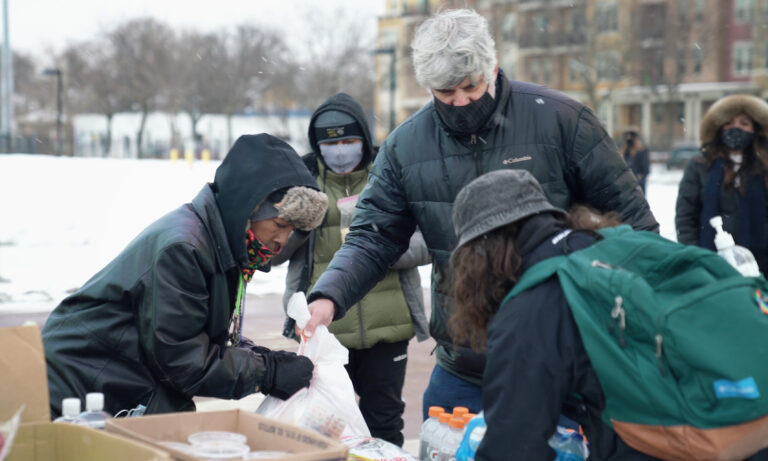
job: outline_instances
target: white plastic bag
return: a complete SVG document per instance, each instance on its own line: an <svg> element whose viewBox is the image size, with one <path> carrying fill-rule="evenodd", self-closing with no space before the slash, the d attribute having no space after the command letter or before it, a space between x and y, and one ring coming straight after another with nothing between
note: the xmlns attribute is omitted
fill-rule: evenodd
<svg viewBox="0 0 768 461"><path fill-rule="evenodd" d="M344 366L348 361L348 351L324 325L320 325L309 339L302 336L298 354L309 358L314 364L313 376L309 387L299 391L285 401L268 395L256 411L262 415L312 429L336 439L342 436L371 436L356 402L354 388ZM304 292L296 292L289 300L287 311L301 329L305 327L310 317Z"/></svg>

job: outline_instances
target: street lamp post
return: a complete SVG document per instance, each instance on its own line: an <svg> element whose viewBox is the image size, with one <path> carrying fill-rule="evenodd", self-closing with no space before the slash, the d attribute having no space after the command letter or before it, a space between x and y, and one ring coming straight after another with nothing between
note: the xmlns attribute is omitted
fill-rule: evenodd
<svg viewBox="0 0 768 461"><path fill-rule="evenodd" d="M396 79L396 50L393 46L389 48L372 49L372 54L390 54L390 103L389 128L389 132L393 131L396 123L395 114L395 101Z"/></svg>
<svg viewBox="0 0 768 461"><path fill-rule="evenodd" d="M61 156L62 150L62 74L61 69L55 68L44 69L43 74L56 77L57 106L56 137L56 154Z"/></svg>

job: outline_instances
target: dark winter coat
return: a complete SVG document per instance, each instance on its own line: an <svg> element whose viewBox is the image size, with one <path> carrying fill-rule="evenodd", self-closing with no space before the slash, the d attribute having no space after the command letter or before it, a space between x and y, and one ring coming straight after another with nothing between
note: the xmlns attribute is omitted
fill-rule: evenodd
<svg viewBox="0 0 768 461"><path fill-rule="evenodd" d="M285 307L292 294L298 291L308 292L312 281L316 280L330 259L323 261L318 261L317 252L324 252L316 247L318 232L329 232L335 235L339 233L336 205L332 197L358 194L363 186L376 150L362 109L356 101L348 95L341 93L330 98L315 111L309 125L309 140L313 151L301 158L318 181L320 188L329 195L329 208L326 219L319 228L304 235L296 233L290 238L284 250L273 260L273 264L279 264L290 259L283 302ZM346 347L357 349L369 348L379 342L395 342L409 339L415 334L421 341L428 338L428 327L424 311L423 294L420 277L417 266L430 263L429 254L420 233L415 232L409 249L393 267L385 278L352 309L350 315L331 324L330 329ZM314 122L320 114L329 110L339 110L352 116L362 128L364 152L358 172L364 174L363 183L349 183L357 174L337 175L325 166L315 135ZM284 335L294 338L294 322L288 320L284 329ZM338 246L327 251L332 255L337 250Z"/></svg>
<svg viewBox="0 0 768 461"><path fill-rule="evenodd" d="M441 121L431 101L397 128L385 140L373 165L368 184L358 203L354 221L346 241L308 298L326 297L334 301L339 318L373 286L404 251L416 225L421 230L433 260L430 332L438 343L437 360L443 368L474 383L481 383L485 357L461 346L453 347L447 321L452 312L453 294L449 257L457 242L451 219L452 204L460 189L473 179L489 171L506 168L521 168L530 171L541 184L549 201L558 208L567 209L575 202L585 203L600 210L618 212L626 222L638 229L657 230L658 226L634 177L617 151L614 143L588 108L558 92L533 84L508 81L500 70L496 94L499 102L488 122L474 135L461 135L449 131Z"/></svg>
<svg viewBox="0 0 768 461"><path fill-rule="evenodd" d="M702 198L709 173L709 164L703 155L696 155L687 165L679 186L676 206L675 223L678 242L691 245L700 245L702 202ZM723 184L720 189L719 198L719 213L723 220L723 229L731 234L738 244L739 238L738 232L740 211L739 208L739 192L736 188ZM761 273L768 274L768 248L749 248L757 260ZM768 229L768 205L762 215L766 221L766 229Z"/></svg>
<svg viewBox="0 0 768 461"><path fill-rule="evenodd" d="M265 372L263 356L246 348L229 347L227 343L242 268L248 265L245 231L250 214L272 191L300 184L317 190L316 182L294 151L277 139L264 135L240 137L216 172L214 183L206 184L191 202L167 214L143 230L122 252L75 293L63 300L50 316L42 331L47 365L52 414L59 415L63 397L85 398L86 393L96 391L105 393L105 410L113 414L140 404L147 406L147 413L194 410L193 396L239 399L258 390Z"/></svg>
<svg viewBox="0 0 768 461"><path fill-rule="evenodd" d="M606 403L603 391L588 357L577 326L557 278L553 277L537 286L525 291L503 304L489 323L487 342L487 371L483 378L483 406L487 430L475 458L479 461L538 460L552 460L556 455L546 442L555 431L560 413L581 424L590 443L590 460L650 460L655 458L638 452L627 445L601 418ZM544 259L589 246L597 239L590 234L573 232L563 239L564 226L551 220L544 225L537 216L522 225L517 242L523 257L522 271ZM579 401L574 395L582 396Z"/></svg>
<svg viewBox="0 0 768 461"><path fill-rule="evenodd" d="M647 179L650 169L650 158L648 149L644 147L633 154L631 154L627 149L624 154L624 158L629 168L635 175L643 191L645 191Z"/></svg>

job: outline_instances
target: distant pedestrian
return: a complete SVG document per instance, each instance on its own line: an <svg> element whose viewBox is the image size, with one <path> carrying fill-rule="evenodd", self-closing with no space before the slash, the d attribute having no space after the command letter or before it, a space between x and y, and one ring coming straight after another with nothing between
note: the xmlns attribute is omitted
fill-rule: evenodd
<svg viewBox="0 0 768 461"><path fill-rule="evenodd" d="M714 240L715 232L709 222L713 216L720 215L723 220L723 229L733 235L736 243L749 249L753 254L762 273L766 274L768 270L768 203L766 196L768 185L768 103L759 98L748 95L731 95L719 100L705 113L700 126L701 154L691 159L684 172L679 188L676 209L675 222L678 242L715 249Z"/></svg>
<svg viewBox="0 0 768 461"><path fill-rule="evenodd" d="M648 149L644 144L638 132L631 130L624 132L623 137L625 142L625 146L623 154L624 160L635 175L644 194L646 191L646 184L648 175L650 171L650 158Z"/></svg>
<svg viewBox="0 0 768 461"><path fill-rule="evenodd" d="M213 183L206 184L194 199L147 226L117 257L53 310L42 331L46 359L52 416L59 416L63 397L81 397L92 391L105 393L105 410L113 414L126 410L154 413L195 410L193 396L238 399L258 391L285 399L309 383L314 365L305 357L257 346L242 336L246 284L257 270L266 270L275 254L279 253L294 228L306 232L321 224L328 200L291 146L267 134L240 137L217 169Z"/></svg>

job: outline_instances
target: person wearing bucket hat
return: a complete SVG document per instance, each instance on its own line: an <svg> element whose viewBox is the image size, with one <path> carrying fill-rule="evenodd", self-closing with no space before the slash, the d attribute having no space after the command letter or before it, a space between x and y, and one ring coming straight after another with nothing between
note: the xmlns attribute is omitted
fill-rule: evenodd
<svg viewBox="0 0 768 461"><path fill-rule="evenodd" d="M761 272L765 274L768 269L768 203L766 199L768 186L768 103L754 96L739 94L725 97L714 103L705 113L700 126L701 153L689 161L679 186L676 208L675 222L678 241L685 244L696 245L715 250L714 239L715 231L708 221L719 214L723 220L723 229L731 234L737 244L749 249L755 257Z"/></svg>
<svg viewBox="0 0 768 461"><path fill-rule="evenodd" d="M525 271L541 260L590 246L598 239L593 229L620 224L615 214L601 215L581 206L569 214L549 203L541 186L529 172L520 170L502 170L484 174L462 188L454 203L452 218L459 244L450 257L455 276L456 310L449 322L457 333L457 339L467 341L475 348L486 352L488 372L483 377L483 408L487 429L475 457L479 461L516 459L535 460L555 460L556 454L546 441L556 430L559 415L578 421L590 443L590 459L613 460L655 460L629 446L600 417L605 405L602 388L588 357L577 326L556 276L501 304L502 300ZM576 406L567 398L565 390L576 392L582 399Z"/></svg>
<svg viewBox="0 0 768 461"><path fill-rule="evenodd" d="M401 446L405 440L402 431L404 425L402 391L405 382L408 343L415 334L420 342L429 338L420 277L417 266L430 263L429 255L420 232L412 236L409 248L389 270L384 277L362 300L351 307L348 315L330 324L329 329L349 351L349 361L346 368L359 399L358 406L373 436ZM313 151L302 158L312 174L316 176L320 187L329 197L329 209L320 227L308 233L294 233L283 251L273 261L274 265L290 260L283 303L286 308L292 293L309 291L344 241L357 199L366 183L375 151L362 108L355 99L343 92L331 97L317 108L310 120L308 137ZM287 317L283 333L287 337L296 339L294 320Z"/></svg>
<svg viewBox="0 0 768 461"><path fill-rule="evenodd" d="M215 172L214 182L205 185L195 198L149 225L99 272L54 309L42 330L52 415L59 416L63 397L84 397L89 392L105 393L105 410L112 414L133 410L133 414L195 410L194 396L237 399L258 391L284 399L309 384L314 366L308 359L289 352L268 350L242 337L246 286L256 270L269 271L270 260L279 253L294 229L308 231L322 223L328 200L295 151L289 145L272 135L241 135Z"/></svg>

